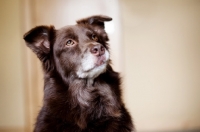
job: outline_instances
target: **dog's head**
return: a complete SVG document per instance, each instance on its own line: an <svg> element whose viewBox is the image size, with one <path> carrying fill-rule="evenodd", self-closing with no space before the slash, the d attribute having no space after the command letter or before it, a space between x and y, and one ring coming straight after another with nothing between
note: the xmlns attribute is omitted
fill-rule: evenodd
<svg viewBox="0 0 200 132"><path fill-rule="evenodd" d="M108 37L104 29L104 22L113 20L111 18L106 16L102 16L93 16L79 20L78 20L76 25L67 26L57 30L52 26L39 26L34 28L25 34L24 36L27 46L31 48L42 62L43 66L45 72L50 72L54 70L65 76L71 75L75 75L79 78L94 78L96 77L105 71L107 66L109 62L109 54L107 40L108 42Z"/></svg>

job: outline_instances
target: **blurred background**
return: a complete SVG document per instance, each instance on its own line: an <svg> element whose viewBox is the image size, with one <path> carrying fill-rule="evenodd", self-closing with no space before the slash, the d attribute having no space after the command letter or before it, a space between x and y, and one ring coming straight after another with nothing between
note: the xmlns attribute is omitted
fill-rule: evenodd
<svg viewBox="0 0 200 132"><path fill-rule="evenodd" d="M123 79L123 95L124 101L134 120L138 132L200 132L200 0L83 0L0 0L0 132L31 132L33 128L36 116L42 104L43 86L43 80L41 66L35 55L26 47L23 38L23 34L32 28L37 25L54 25L57 29L66 25L75 24L75 20L92 15L101 14L107 15L113 18L113 21L106 24L106 29L110 37L111 57L113 61L113 66L116 71L120 72Z"/></svg>

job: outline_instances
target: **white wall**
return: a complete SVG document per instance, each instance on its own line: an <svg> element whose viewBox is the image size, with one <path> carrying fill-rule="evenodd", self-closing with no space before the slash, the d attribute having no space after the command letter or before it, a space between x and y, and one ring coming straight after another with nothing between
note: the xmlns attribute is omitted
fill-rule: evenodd
<svg viewBox="0 0 200 132"><path fill-rule="evenodd" d="M183 130L200 128L200 24L200 1L194 0L126 0L121 1L122 6L123 34L124 42L123 40L125 58L124 59L125 90L124 97L127 104L135 121L136 128L140 131Z"/></svg>

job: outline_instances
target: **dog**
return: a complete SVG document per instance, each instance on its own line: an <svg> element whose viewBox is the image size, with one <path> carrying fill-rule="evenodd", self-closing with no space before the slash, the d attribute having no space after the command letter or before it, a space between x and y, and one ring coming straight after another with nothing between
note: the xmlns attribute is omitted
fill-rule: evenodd
<svg viewBox="0 0 200 132"><path fill-rule="evenodd" d="M44 100L43 105L38 115L34 130L34 132L130 132L134 130L134 127L131 116L125 107L121 95L121 87L120 89L121 80L119 74L112 69L111 64L108 41L109 39L107 34L104 29L104 23L113 20L109 16L97 15L81 19L77 21L76 25L70 25L59 29L55 29L54 26L38 26L32 29L28 32L24 34L24 39L28 47L36 54L40 61L41 61L44 73Z"/></svg>

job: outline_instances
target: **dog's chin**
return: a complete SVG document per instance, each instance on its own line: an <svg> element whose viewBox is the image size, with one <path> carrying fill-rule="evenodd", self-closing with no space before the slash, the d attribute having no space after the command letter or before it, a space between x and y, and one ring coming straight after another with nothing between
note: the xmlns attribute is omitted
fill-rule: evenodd
<svg viewBox="0 0 200 132"><path fill-rule="evenodd" d="M107 63L108 62L104 62L100 64L95 64L89 69L85 70L81 69L83 70L78 70L77 72L77 76L80 78L84 78L93 79L97 77L101 74L105 72L106 71Z"/></svg>
<svg viewBox="0 0 200 132"><path fill-rule="evenodd" d="M101 74L105 72L108 64L109 62L109 52L106 50L104 55L100 56L96 56L90 53L85 55L81 62L81 63L80 67L78 67L77 72L76 73L79 78L93 79L97 77Z"/></svg>

